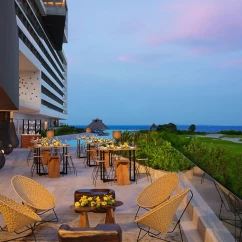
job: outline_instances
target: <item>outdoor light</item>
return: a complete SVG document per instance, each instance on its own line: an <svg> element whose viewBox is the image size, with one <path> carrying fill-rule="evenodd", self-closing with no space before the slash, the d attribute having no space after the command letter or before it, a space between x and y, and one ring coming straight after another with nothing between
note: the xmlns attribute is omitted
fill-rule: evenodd
<svg viewBox="0 0 242 242"><path fill-rule="evenodd" d="M46 120L44 123L44 129L46 130L48 127L48 122Z"/></svg>
<svg viewBox="0 0 242 242"><path fill-rule="evenodd" d="M90 128L86 128L86 133L91 133L91 129Z"/></svg>
<svg viewBox="0 0 242 242"><path fill-rule="evenodd" d="M47 130L46 133L46 137L51 138L55 137L54 136L54 130Z"/></svg>
<svg viewBox="0 0 242 242"><path fill-rule="evenodd" d="M118 139L122 138L121 137L121 131L113 131L113 138Z"/></svg>

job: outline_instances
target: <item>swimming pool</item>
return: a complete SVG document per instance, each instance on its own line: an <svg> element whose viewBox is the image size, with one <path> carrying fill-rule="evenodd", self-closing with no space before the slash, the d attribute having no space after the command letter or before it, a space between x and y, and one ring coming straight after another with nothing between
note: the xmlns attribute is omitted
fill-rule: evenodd
<svg viewBox="0 0 242 242"><path fill-rule="evenodd" d="M106 130L108 131L104 131L106 132L110 135L106 136L96 136L99 138L108 139L112 138L112 134L113 130ZM75 147L77 146L77 140L75 139L73 140L67 140L67 143L72 146ZM80 140L80 144L86 144L84 143L88 141L86 140ZM80 135L79 136L80 138Z"/></svg>

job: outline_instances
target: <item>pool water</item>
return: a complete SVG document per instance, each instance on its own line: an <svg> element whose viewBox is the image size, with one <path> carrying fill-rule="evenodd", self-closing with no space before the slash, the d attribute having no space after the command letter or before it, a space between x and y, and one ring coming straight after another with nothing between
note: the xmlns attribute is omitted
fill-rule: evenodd
<svg viewBox="0 0 242 242"><path fill-rule="evenodd" d="M109 135L107 136L96 136L99 138L108 139L112 138L112 134L113 130L108 130L104 132L109 133ZM73 139L75 140L67 140L67 144L72 145L70 146L76 147L77 145L77 140ZM80 144L86 144L84 143L88 141L86 140L80 140ZM80 135L79 136L80 138Z"/></svg>

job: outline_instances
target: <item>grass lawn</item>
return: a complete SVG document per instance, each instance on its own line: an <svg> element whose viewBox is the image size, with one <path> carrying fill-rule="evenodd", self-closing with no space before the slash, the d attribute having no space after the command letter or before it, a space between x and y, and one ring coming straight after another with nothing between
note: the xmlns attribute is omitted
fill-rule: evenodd
<svg viewBox="0 0 242 242"><path fill-rule="evenodd" d="M241 174L242 168L241 158L242 152L242 143L236 143L231 141L223 140L218 138L204 137L197 137L198 141L207 145L208 146L212 144L215 148L222 147L227 151L224 155L220 161L219 166L216 165L216 163L209 163L205 166L202 159L201 160L197 157L198 160L193 162L196 164L209 174L215 179L229 189L233 193L237 195L238 197L242 198L241 181L241 177L237 174ZM187 139L188 135L180 135L180 139L184 140ZM213 153L209 155L209 153L205 151L205 154L208 154L208 161L209 157L213 157ZM195 148L200 146L197 142ZM196 148L195 150L192 154L196 154ZM226 157L229 158L230 159L226 159ZM223 135L227 137L229 136Z"/></svg>
<svg viewBox="0 0 242 242"><path fill-rule="evenodd" d="M221 140L220 138L202 137L197 137L200 141L207 144L212 143L216 146L219 147L223 146L224 147L230 151L230 155L236 155L234 156L241 155L242 153L242 143L235 143L231 141ZM185 135L180 135L178 136L182 139L189 139L186 137L195 137L198 135L187 135L183 134ZM242 137L242 135L225 135L222 137L237 138ZM242 142L242 139L241 140Z"/></svg>
<svg viewBox="0 0 242 242"><path fill-rule="evenodd" d="M224 147L229 150L230 154L235 156L240 155L242 154L242 144L238 143L233 143L235 142L228 141L217 139L206 137L198 137L201 142L209 144L210 143L211 143L218 147Z"/></svg>

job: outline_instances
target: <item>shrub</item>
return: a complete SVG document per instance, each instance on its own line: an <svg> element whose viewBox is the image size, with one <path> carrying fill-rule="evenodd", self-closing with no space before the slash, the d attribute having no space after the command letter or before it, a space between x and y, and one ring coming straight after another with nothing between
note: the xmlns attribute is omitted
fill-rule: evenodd
<svg viewBox="0 0 242 242"><path fill-rule="evenodd" d="M155 169L160 169L168 171L181 171L189 169L191 169L193 165L186 159L183 155L173 148L170 142L163 139L161 133L153 131L151 131L141 137L138 144L141 149L137 151L137 155L140 159L141 158L147 157L149 160L149 166L150 166Z"/></svg>
<svg viewBox="0 0 242 242"><path fill-rule="evenodd" d="M242 131L228 130L223 130L219 132L217 132L223 134L236 135L241 135L242 133Z"/></svg>
<svg viewBox="0 0 242 242"><path fill-rule="evenodd" d="M200 142L197 138L193 138L188 145L183 147L183 151L184 155L188 157L192 161L199 167L232 192L238 196L242 198L242 192L241 188L242 180L241 171L242 173L242 156L237 156L231 157L229 150L222 147L216 147L212 144L207 144Z"/></svg>
<svg viewBox="0 0 242 242"><path fill-rule="evenodd" d="M59 127L59 128L54 130L55 136L65 135L69 134L73 134L82 133L86 131L82 128L77 128L74 126L69 126L65 124L64 124ZM41 134L44 138L46 136L46 132L44 131L43 130Z"/></svg>

